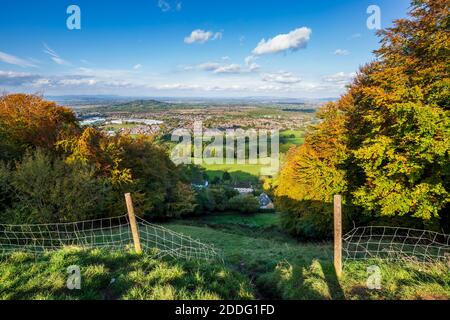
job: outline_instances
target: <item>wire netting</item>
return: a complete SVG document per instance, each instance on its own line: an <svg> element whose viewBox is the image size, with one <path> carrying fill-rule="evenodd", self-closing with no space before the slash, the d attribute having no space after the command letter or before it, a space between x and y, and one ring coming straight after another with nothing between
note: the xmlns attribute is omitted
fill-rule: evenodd
<svg viewBox="0 0 450 320"><path fill-rule="evenodd" d="M352 230L343 236L343 255L345 260L366 260L375 258L387 260L411 260L421 262L434 262L439 261L450 262L450 235L443 234L426 230L421 230L397 227L381 226L369 226L365 227L359 227Z"/></svg>
<svg viewBox="0 0 450 320"><path fill-rule="evenodd" d="M121 250L134 246L128 216L124 216L68 223L38 224L26 224L20 225L0 224L0 256L16 251L21 251L39 254L69 246L75 246L88 249L95 248L101 248ZM204 244L199 241L161 226L152 224L137 216L137 223L141 244L144 250L151 252L160 257L167 256L190 260L210 260L219 258L219 254L212 245Z"/></svg>

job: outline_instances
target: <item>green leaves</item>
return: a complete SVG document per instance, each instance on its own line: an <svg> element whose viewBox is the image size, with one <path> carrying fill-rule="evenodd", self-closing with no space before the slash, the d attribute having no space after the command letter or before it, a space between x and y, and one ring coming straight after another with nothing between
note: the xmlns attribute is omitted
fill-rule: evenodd
<svg viewBox="0 0 450 320"><path fill-rule="evenodd" d="M449 115L450 79L449 75L450 57L450 44L448 29L448 0L427 1L418 0L413 2L410 18L396 21L393 27L380 33L382 46L377 52L379 60L363 67L346 94L337 102L324 107L319 114L323 122L310 130L306 144L289 156L278 181L277 195L280 199L281 209L293 220L290 225L299 224L309 214L325 215L318 204L311 204L310 208L300 205L304 201L313 200L325 203L330 202L333 193L344 193L347 204L357 206L360 211L375 217L412 217L422 220L424 224L437 226L441 220L441 227L450 229L444 213L450 201L450 119Z"/></svg>

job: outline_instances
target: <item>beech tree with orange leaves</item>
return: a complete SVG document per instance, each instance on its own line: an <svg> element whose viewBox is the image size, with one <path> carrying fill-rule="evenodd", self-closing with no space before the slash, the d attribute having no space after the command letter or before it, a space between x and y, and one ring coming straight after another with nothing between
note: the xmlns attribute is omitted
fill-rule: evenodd
<svg viewBox="0 0 450 320"><path fill-rule="evenodd" d="M46 101L42 97L34 95L18 94L0 96L0 137L3 137L2 143L8 151L1 152L3 157L10 158L19 158L27 148L39 148L56 151L56 143L61 140L80 133L80 129L74 113L70 109L58 106L53 102Z"/></svg>
<svg viewBox="0 0 450 320"><path fill-rule="evenodd" d="M276 194L278 203L283 212L284 225L294 234L307 237L324 237L329 235L332 227L330 206L333 194L340 193L344 195L349 220L366 223L371 220L383 218L385 222L412 223L435 229L449 229L450 177L449 151L450 147L450 70L449 8L447 0L414 0L412 4L409 18L395 21L394 27L381 31L381 48L376 51L377 60L361 68L347 92L338 102L327 105L318 116L324 121L310 131L304 145L291 152L278 180Z"/></svg>

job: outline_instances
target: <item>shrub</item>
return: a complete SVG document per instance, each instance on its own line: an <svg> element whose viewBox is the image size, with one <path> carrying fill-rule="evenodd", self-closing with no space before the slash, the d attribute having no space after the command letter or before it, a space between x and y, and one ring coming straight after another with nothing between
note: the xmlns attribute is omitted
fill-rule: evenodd
<svg viewBox="0 0 450 320"><path fill-rule="evenodd" d="M195 212L199 215L214 212L216 209L216 204L215 199L213 194L209 188L205 188L197 191L196 198L197 206Z"/></svg>
<svg viewBox="0 0 450 320"><path fill-rule="evenodd" d="M12 199L11 173L9 166L2 162L0 162L0 212L1 212L9 207L10 207Z"/></svg>
<svg viewBox="0 0 450 320"><path fill-rule="evenodd" d="M167 207L167 216L176 218L188 215L194 212L197 205L195 200L195 192L190 185L182 183L183 182L178 182L175 189L172 194L173 194L173 198L168 202Z"/></svg>
<svg viewBox="0 0 450 320"><path fill-rule="evenodd" d="M229 200L228 207L229 209L243 213L249 214L250 213L255 213L259 211L260 204L257 198L252 195L248 194L249 195L238 195L233 197Z"/></svg>
<svg viewBox="0 0 450 320"><path fill-rule="evenodd" d="M239 194L237 191L232 188L224 186L211 186L211 187L203 189L197 191L197 205L196 214L202 214L216 212L222 212L229 209L229 200Z"/></svg>
<svg viewBox="0 0 450 320"><path fill-rule="evenodd" d="M109 190L108 184L103 180L95 177L94 172L91 167L75 163L69 165L59 158L53 158L40 149L25 155L22 161L16 163L16 170L10 172L8 188L14 193L11 205L2 218L10 223L52 223L84 220L99 217L103 214L107 199L107 194ZM1 187L4 189L4 182ZM1 172L0 176L5 176Z"/></svg>

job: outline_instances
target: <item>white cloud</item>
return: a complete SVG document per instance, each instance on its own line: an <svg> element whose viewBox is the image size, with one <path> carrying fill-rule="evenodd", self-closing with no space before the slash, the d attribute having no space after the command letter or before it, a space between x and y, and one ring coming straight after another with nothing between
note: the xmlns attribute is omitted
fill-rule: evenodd
<svg viewBox="0 0 450 320"><path fill-rule="evenodd" d="M176 83L175 83L173 84L167 84L156 86L149 86L150 88L154 88L160 90L194 90L201 89L202 87L198 85Z"/></svg>
<svg viewBox="0 0 450 320"><path fill-rule="evenodd" d="M22 67L37 67L36 65L29 61L24 59L19 58L15 56L0 51L0 61L1 61L8 64L16 65Z"/></svg>
<svg viewBox="0 0 450 320"><path fill-rule="evenodd" d="M350 52L348 50L342 49L337 49L332 53L335 55L341 56L345 56L350 55Z"/></svg>
<svg viewBox="0 0 450 320"><path fill-rule="evenodd" d="M138 70L142 68L143 66L141 64L137 64L133 66L133 68L134 70Z"/></svg>
<svg viewBox="0 0 450 320"><path fill-rule="evenodd" d="M356 73L350 73L340 72L335 74L324 77L322 80L327 83L342 86L344 86L351 82L356 75Z"/></svg>
<svg viewBox="0 0 450 320"><path fill-rule="evenodd" d="M199 70L211 72L215 74L235 74L248 73L256 71L260 67L256 63L252 62L247 63L246 59L246 66L242 66L241 64L231 63L226 63L208 62L197 65L186 66L182 69L186 70L184 71Z"/></svg>
<svg viewBox="0 0 450 320"><path fill-rule="evenodd" d="M213 71L220 67L221 65L221 64L214 62L206 62L201 64L195 65L188 65L183 67L183 68L185 71L198 70L209 71Z"/></svg>
<svg viewBox="0 0 450 320"><path fill-rule="evenodd" d="M0 70L0 85L9 86L20 86L25 84L30 83L38 79L39 77L40 76L28 73L9 71L4 71Z"/></svg>
<svg viewBox="0 0 450 320"><path fill-rule="evenodd" d="M227 64L229 65L224 65L217 68L213 71L213 72L217 74L232 73L240 73L243 71L240 65L238 64Z"/></svg>
<svg viewBox="0 0 450 320"><path fill-rule="evenodd" d="M192 31L190 35L184 38L184 42L187 44L200 43L204 43L211 40L217 40L222 38L222 33L220 32L213 33L212 31L206 31L199 29L195 29L197 30Z"/></svg>
<svg viewBox="0 0 450 320"><path fill-rule="evenodd" d="M151 85L147 87L151 89L162 90L176 90L189 91L210 92L216 92L239 91L248 91L249 88L234 84L232 85L212 85L214 86L209 85L197 84L173 83L175 84L167 84L156 86Z"/></svg>
<svg viewBox="0 0 450 320"><path fill-rule="evenodd" d="M62 79L57 82L59 85L66 86L72 86L87 85L91 86L95 85L99 83L99 81L95 79Z"/></svg>
<svg viewBox="0 0 450 320"><path fill-rule="evenodd" d="M44 52L47 53L54 62L59 65L69 66L72 64L62 58L52 49L46 44L44 42Z"/></svg>
<svg viewBox="0 0 450 320"><path fill-rule="evenodd" d="M280 71L276 73L270 73L263 75L262 81L269 82L271 82L283 84L295 84L301 82L301 78L298 77L289 72L284 71Z"/></svg>
<svg viewBox="0 0 450 320"><path fill-rule="evenodd" d="M302 27L294 30L286 34L282 34L278 35L273 38L268 40L262 39L257 46L253 51L253 55L261 55L275 53L290 50L294 51L305 47L310 39L310 37L312 30L306 27Z"/></svg>
<svg viewBox="0 0 450 320"><path fill-rule="evenodd" d="M255 61L259 57L253 56L247 56L245 59L245 63L249 70L252 71L256 71L260 69L260 67Z"/></svg>

